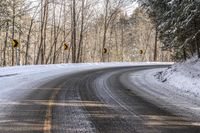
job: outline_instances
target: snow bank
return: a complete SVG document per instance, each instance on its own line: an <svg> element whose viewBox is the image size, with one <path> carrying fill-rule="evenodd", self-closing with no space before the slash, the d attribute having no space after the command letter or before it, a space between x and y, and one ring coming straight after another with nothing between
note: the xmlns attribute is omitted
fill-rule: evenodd
<svg viewBox="0 0 200 133"><path fill-rule="evenodd" d="M149 102L155 103L161 107L174 113L175 114L186 117L186 118L199 121L200 119L200 60L197 60L197 58L193 58L185 62L179 63L177 63L167 68L153 69L144 70L131 73L128 76L127 82L129 81L131 86L134 86L134 92L144 98L148 97Z"/></svg>
<svg viewBox="0 0 200 133"><path fill-rule="evenodd" d="M195 97L199 97L200 95L200 60L195 57L185 62L179 63L173 65L167 69L163 71L157 72L157 74L155 74L155 77L162 82L175 87L181 91L190 94Z"/></svg>

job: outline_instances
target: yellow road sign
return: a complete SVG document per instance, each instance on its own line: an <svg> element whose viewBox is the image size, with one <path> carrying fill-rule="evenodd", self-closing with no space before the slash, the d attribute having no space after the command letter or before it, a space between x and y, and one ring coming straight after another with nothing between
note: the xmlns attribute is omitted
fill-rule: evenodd
<svg viewBox="0 0 200 133"><path fill-rule="evenodd" d="M103 50L104 55L105 54L109 51L105 48Z"/></svg>
<svg viewBox="0 0 200 133"><path fill-rule="evenodd" d="M67 43L64 43L64 50L68 50L69 47Z"/></svg>
<svg viewBox="0 0 200 133"><path fill-rule="evenodd" d="M19 47L19 43L18 40L14 39L12 41L12 47L15 48Z"/></svg>
<svg viewBox="0 0 200 133"><path fill-rule="evenodd" d="M140 50L140 54L142 55L144 53L143 50Z"/></svg>

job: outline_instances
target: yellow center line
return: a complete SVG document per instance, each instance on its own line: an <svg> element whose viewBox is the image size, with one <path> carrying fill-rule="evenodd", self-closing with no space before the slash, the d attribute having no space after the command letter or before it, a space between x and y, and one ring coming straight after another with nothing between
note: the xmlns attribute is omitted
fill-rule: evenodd
<svg viewBox="0 0 200 133"><path fill-rule="evenodd" d="M43 130L44 133L51 133L52 127L52 111L55 101L55 99L57 95L60 90L60 88L58 89L57 87L48 101L48 103L47 107L48 105L45 117L44 125Z"/></svg>

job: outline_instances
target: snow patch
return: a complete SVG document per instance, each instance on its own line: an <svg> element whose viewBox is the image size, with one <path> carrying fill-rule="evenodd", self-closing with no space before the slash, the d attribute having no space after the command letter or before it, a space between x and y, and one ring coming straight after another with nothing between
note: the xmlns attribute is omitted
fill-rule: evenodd
<svg viewBox="0 0 200 133"><path fill-rule="evenodd" d="M189 119L199 121L200 119L200 103L199 90L197 84L199 84L197 80L193 80L190 78L184 76L186 75L182 75L181 72L185 70L181 69L180 71L180 68L175 66L183 65L182 67L183 68L188 65L184 65L185 63L180 63L182 64L176 64L166 69L167 68L154 69L146 70L130 73L128 76L127 82L129 81L132 87L134 92L144 98L144 99L148 97L150 99L146 99L157 105L177 115L183 116ZM194 86L193 84L194 90L191 85L193 83L198 83ZM191 90L188 89L189 86ZM189 81L186 80L190 79ZM189 73L191 72L186 72Z"/></svg>
<svg viewBox="0 0 200 133"><path fill-rule="evenodd" d="M196 97L199 97L200 95L200 60L195 57L194 57L184 62L175 64L163 71L157 72L155 75L156 78L161 81L169 85L171 85L182 91L190 94Z"/></svg>
<svg viewBox="0 0 200 133"><path fill-rule="evenodd" d="M138 93L141 94L144 98L147 97L152 97L152 101L153 101L159 105L164 108L168 108L176 114L187 116L190 118L199 120L200 118L200 59L197 59L197 57L194 57L184 62L178 63L177 63L167 68L147 70L132 73L129 75L129 79L132 83L138 87Z"/></svg>

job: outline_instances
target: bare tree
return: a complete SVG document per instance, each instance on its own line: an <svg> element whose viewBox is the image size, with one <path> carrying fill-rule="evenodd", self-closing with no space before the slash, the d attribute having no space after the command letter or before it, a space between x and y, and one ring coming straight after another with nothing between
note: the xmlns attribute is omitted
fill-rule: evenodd
<svg viewBox="0 0 200 133"><path fill-rule="evenodd" d="M106 39L107 33L111 20L117 16L118 14L119 12L120 14L120 10L119 10L122 5L122 0L115 1L113 4L111 1L112 0L106 0L104 1L105 5L105 6L104 12L105 11L104 15L105 13L104 18L104 28L103 37L102 48L102 52L103 50L106 46ZM102 53L102 60L104 63L105 59L105 55L103 51ZM112 6L115 4L115 5L113 8Z"/></svg>
<svg viewBox="0 0 200 133"><path fill-rule="evenodd" d="M36 8L32 17L31 16L30 25L28 31L26 44L25 59L25 65L29 64L28 63L29 51L30 45L29 47L30 43L31 35L34 22L35 19L38 13L38 9L41 3L39 3L36 7Z"/></svg>
<svg viewBox="0 0 200 133"><path fill-rule="evenodd" d="M76 63L76 23L77 25L76 18L76 0L72 0L72 5L71 12L72 10L71 17L71 29L72 33L71 34L71 38L72 52L72 62L75 63Z"/></svg>
<svg viewBox="0 0 200 133"><path fill-rule="evenodd" d="M36 60L36 64L39 64L39 60L41 64L44 64L44 36L45 28L47 23L46 20L47 22L48 8L49 4L48 0L43 1L43 0L41 2L41 20L40 35L40 43L38 49L38 51Z"/></svg>

